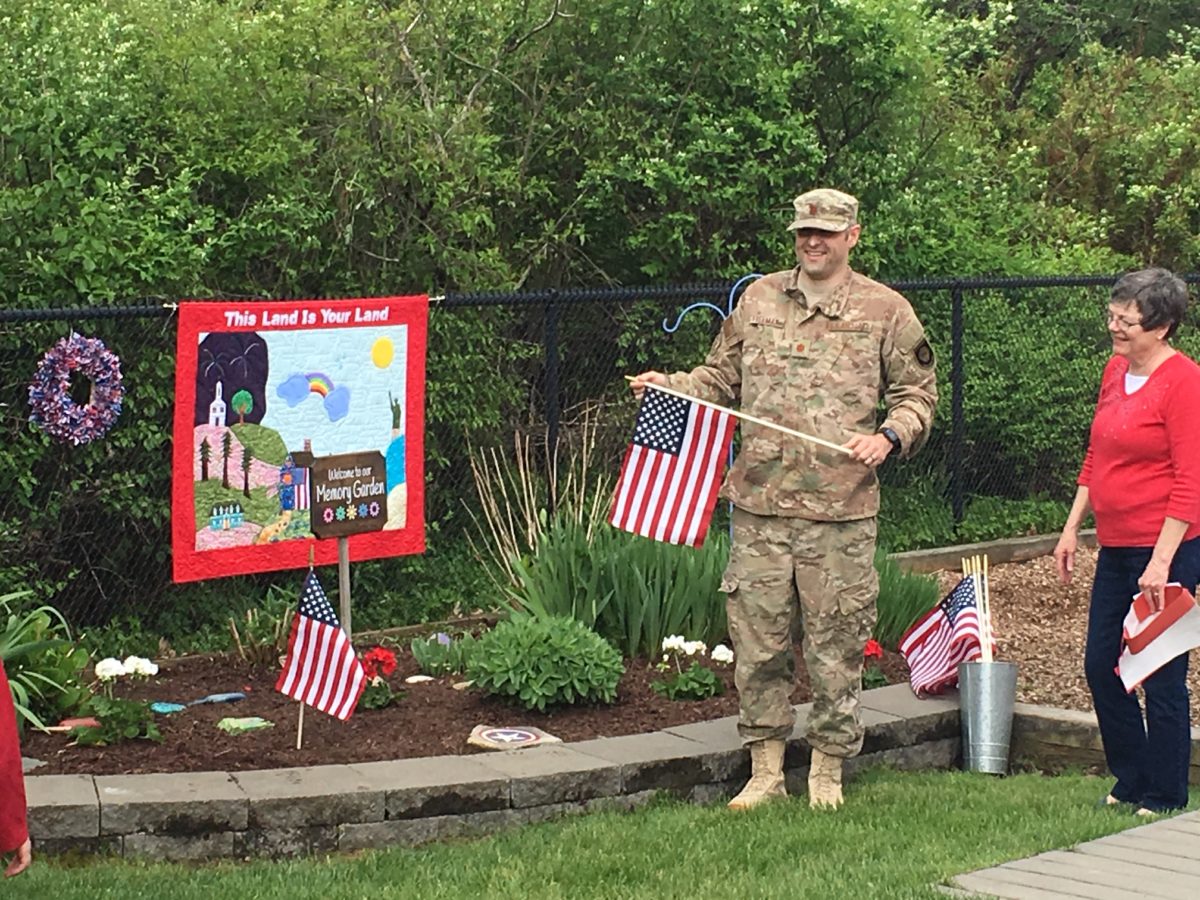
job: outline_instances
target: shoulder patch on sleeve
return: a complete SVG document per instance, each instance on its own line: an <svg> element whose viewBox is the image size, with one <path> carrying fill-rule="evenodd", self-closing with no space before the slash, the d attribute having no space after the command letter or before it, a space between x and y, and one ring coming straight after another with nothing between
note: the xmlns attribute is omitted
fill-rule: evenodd
<svg viewBox="0 0 1200 900"><path fill-rule="evenodd" d="M935 357L933 350L927 339L922 339L916 346L913 351L914 357L919 365L925 368L930 368L934 365Z"/></svg>

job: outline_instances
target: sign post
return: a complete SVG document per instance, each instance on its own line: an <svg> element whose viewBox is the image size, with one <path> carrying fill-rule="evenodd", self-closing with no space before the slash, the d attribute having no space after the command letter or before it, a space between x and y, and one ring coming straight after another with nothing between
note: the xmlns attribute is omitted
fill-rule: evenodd
<svg viewBox="0 0 1200 900"><path fill-rule="evenodd" d="M319 538L338 538L339 616L342 627L348 638L352 636L348 539L350 535L382 530L387 520L387 476L385 459L379 451L354 452L302 460L311 467L312 532Z"/></svg>

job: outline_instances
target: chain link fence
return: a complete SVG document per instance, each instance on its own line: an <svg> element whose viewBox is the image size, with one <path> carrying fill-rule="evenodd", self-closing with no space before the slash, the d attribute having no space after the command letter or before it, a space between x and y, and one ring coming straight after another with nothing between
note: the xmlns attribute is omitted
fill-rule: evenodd
<svg viewBox="0 0 1200 900"><path fill-rule="evenodd" d="M83 627L170 609L186 624L198 606L226 603L296 581L287 573L175 586L170 582L170 481L175 329L171 306L135 305L92 309L0 310L0 594L27 588ZM400 625L423 617L420 595L436 586L477 581L469 548L478 501L470 459L490 450L509 458L516 434L530 439L535 467L565 466L586 439L594 472L615 479L636 411L623 376L652 368L671 371L697 365L736 295L730 283L644 288L603 288L447 295L431 304L427 371L426 558L357 564L362 580L405 598L373 625ZM1103 317L1112 276L957 280L893 282L918 310L938 355L940 399L934 433L919 458L882 467L881 543L895 550L1053 530L1060 524L1071 498L1103 365L1111 350ZM104 438L78 448L53 441L29 423L28 386L43 352L72 331L100 338L121 358L126 395L120 420ZM1197 317L1193 311L1175 343L1191 356L1200 354ZM88 384L73 385L73 399L86 403Z"/></svg>

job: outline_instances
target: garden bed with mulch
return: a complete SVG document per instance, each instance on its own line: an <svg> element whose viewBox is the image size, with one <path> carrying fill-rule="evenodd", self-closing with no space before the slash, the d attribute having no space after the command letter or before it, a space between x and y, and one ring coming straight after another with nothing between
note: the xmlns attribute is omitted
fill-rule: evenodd
<svg viewBox="0 0 1200 900"><path fill-rule="evenodd" d="M212 770L227 771L347 763L482 752L466 743L475 725L537 727L566 741L634 734L731 715L738 711L731 666L712 666L726 686L723 694L703 701L670 701L652 690L651 683L663 677L642 659L627 661L615 704L562 707L542 713L529 712L471 689L454 689L460 678L449 676L410 686L403 679L420 671L407 648L396 650L398 667L387 681L404 695L391 705L379 710L359 708L345 723L311 708L305 710L302 749L296 750L298 704L274 690L278 670L252 669L235 656L196 657L170 662L149 681L119 681L114 695L142 700L184 703L217 693L242 692L245 700L192 706L181 712L156 717L164 741L133 740L103 747L75 746L69 734L26 733L22 753L46 763L32 774L129 774ZM230 736L215 726L226 717L258 716L274 722L274 727ZM900 656L886 653L879 668L893 681L907 681L908 670ZM810 700L809 684L799 659L793 703Z"/></svg>

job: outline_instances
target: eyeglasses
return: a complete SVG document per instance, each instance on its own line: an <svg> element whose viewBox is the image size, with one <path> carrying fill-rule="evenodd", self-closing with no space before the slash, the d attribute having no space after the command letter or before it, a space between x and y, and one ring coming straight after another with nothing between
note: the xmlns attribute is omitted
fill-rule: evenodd
<svg viewBox="0 0 1200 900"><path fill-rule="evenodd" d="M1137 327L1141 325L1141 320L1131 320L1110 310L1106 310L1104 314L1104 318L1106 325L1111 325L1115 324L1120 330L1127 331Z"/></svg>

